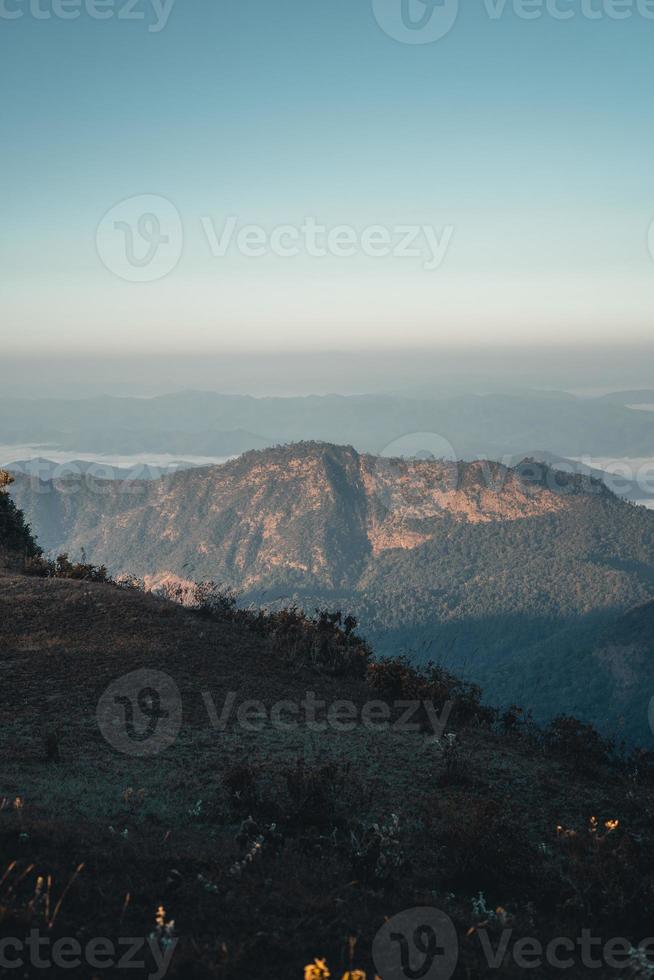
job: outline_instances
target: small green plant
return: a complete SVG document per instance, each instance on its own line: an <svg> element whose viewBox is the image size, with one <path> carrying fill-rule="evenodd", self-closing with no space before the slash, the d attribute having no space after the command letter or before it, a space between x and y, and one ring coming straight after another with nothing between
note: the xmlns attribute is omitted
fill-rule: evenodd
<svg viewBox="0 0 654 980"><path fill-rule="evenodd" d="M4 470L0 470L0 556L6 560L17 559L25 561L36 560L42 551L36 544L32 536L30 527L25 521L23 513L18 509L5 490L14 482L12 476Z"/></svg>

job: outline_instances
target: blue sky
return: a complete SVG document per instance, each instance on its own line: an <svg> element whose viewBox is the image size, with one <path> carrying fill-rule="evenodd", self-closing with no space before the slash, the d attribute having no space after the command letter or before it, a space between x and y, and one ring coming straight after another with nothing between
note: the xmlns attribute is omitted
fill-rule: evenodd
<svg viewBox="0 0 654 980"><path fill-rule="evenodd" d="M5 0L1 10L22 13L15 19L0 18L0 47L5 88L3 103L3 234L0 248L7 346L47 349L258 347L420 344L648 339L654 298L654 264L648 250L648 228L654 216L652 104L654 24L633 6L630 19L584 17L581 0L558 0L573 18L523 20L508 2L502 16L492 20L484 3L465 1L449 34L431 44L404 44L382 31L369 0L176 0L161 31L150 0L139 0L132 12L144 20L122 20L126 0L105 0L113 17L97 21L82 8L76 20L37 19L28 0ZM220 231L229 215L242 225L301 227L307 215L328 227L347 225L360 237L370 225L386 228L394 243L398 226L429 226L447 246L437 269L425 269L423 257L308 255L244 255L234 246L223 256L212 255L202 220ZM104 215L119 202L145 195L165 198L179 215L182 230L174 269L154 281L133 282L113 266L96 234ZM38 0L38 10L51 11L54 0Z"/></svg>

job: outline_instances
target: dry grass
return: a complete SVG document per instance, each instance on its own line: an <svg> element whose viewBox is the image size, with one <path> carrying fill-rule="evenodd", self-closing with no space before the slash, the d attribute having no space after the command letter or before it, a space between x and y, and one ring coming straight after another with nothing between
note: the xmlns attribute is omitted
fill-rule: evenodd
<svg viewBox="0 0 654 980"><path fill-rule="evenodd" d="M308 689L325 701L349 698L359 705L372 696L363 679L327 676L314 669L280 666L270 639L240 625L213 622L144 594L91 583L0 575L0 667L5 667L0 704L0 798L23 800L23 806L0 808L0 876L15 862L0 890L0 931L9 936L43 921L42 901L32 902L39 877L51 882L50 914L70 881L52 930L56 935L149 935L159 905L175 920L180 941L169 976L207 980L302 978L304 965L324 955L336 977L350 935L356 935L357 966L374 976L370 955L373 936L388 914L422 904L436 904L448 912L458 927L464 951L457 977L473 980L487 975L466 932L473 926L472 899L483 889L490 906L507 908L517 931L542 937L576 934L586 925L607 936L645 936L652 896L653 788L602 762L589 772L523 735L472 725L457 732L462 762L447 778L443 750L428 733L335 732L211 729L200 692L209 690L218 706L228 690L240 700L302 699ZM98 696L117 676L144 666L169 672L183 693L184 723L177 742L153 760L118 755L101 737L94 717ZM601 849L584 838L591 815L621 823ZM45 762L44 737L56 725L62 762ZM577 830L583 847L562 847L556 825ZM391 826L393 813L399 818L397 831L374 830ZM495 976L520 976L509 969Z"/></svg>

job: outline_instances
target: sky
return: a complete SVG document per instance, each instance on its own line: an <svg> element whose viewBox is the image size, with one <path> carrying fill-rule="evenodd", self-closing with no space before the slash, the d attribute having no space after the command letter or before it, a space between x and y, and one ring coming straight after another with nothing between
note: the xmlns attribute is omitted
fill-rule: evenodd
<svg viewBox="0 0 654 980"><path fill-rule="evenodd" d="M506 0L328 0L0 0L0 71L3 77L2 238L0 245L1 343L5 353L56 354L292 349L427 347L466 344L638 343L650 340L654 290L654 231L654 132L652 124L654 5L650 0Z"/></svg>

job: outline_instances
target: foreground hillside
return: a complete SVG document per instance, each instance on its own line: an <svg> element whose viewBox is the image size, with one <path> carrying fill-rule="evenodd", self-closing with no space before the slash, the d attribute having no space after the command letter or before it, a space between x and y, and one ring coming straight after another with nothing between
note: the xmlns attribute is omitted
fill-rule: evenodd
<svg viewBox="0 0 654 980"><path fill-rule="evenodd" d="M482 683L490 699L506 704L518 699L544 719L564 709L603 726L604 730L642 742L652 734L631 690L620 713L613 710L610 668L591 654L603 631L617 616L654 595L654 514L621 501L595 479L561 473L529 460L510 470L496 463L393 460L360 454L351 448L308 443L247 454L222 466L181 472L158 481L106 482L86 478L42 483L22 477L12 490L47 550L68 552L107 566L113 574L134 573L153 587L171 580L215 580L243 591L243 602L338 606L354 611L378 652L408 651L417 660L434 659ZM654 684L649 663L642 682Z"/></svg>
<svg viewBox="0 0 654 980"><path fill-rule="evenodd" d="M529 936L546 946L555 936L577 941L585 927L602 940L625 936L635 945L650 933L654 882L651 835L654 797L646 758L613 765L593 735L569 723L540 733L512 714L495 719L477 705L474 692L443 680L439 695L429 688L440 716L446 694L455 701L445 731L373 728L362 723L364 704L384 699L398 722L396 700L426 692L400 666L389 674L338 669L338 662L315 658L333 635L327 627L307 649L300 640L304 628L269 628L227 612L202 615L136 591L91 582L36 578L0 573L0 667L6 677L0 703L1 758L0 813L0 929L3 937L19 937L34 927L53 939L150 937L161 959L170 951L167 976L183 978L302 978L304 966L322 958L338 978L350 967L376 974L371 953L374 938L388 916L426 906L438 908L452 920L456 934L453 967L455 978L523 977L525 967L515 960L515 940ZM160 685L162 671L174 685L162 705L174 715L181 704L180 731L151 755L148 741L126 739L122 703L108 722L102 695L119 677L146 669L149 687ZM305 713L288 730L272 721L275 702L301 705L310 690L318 701L351 703L356 720L345 732L332 723L318 731ZM642 954L623 955L628 971L606 964L585 968L578 948L566 976L649 977ZM254 698L267 719L253 728L238 720L238 706ZM142 678L126 691L141 733L150 715L140 701ZM220 713L230 691L235 704L224 728L213 726L207 702ZM499 969L487 966L483 942L495 946L508 935ZM546 965L533 976L559 975ZM122 976L121 970L104 969L98 976ZM155 963L137 975L156 975Z"/></svg>

